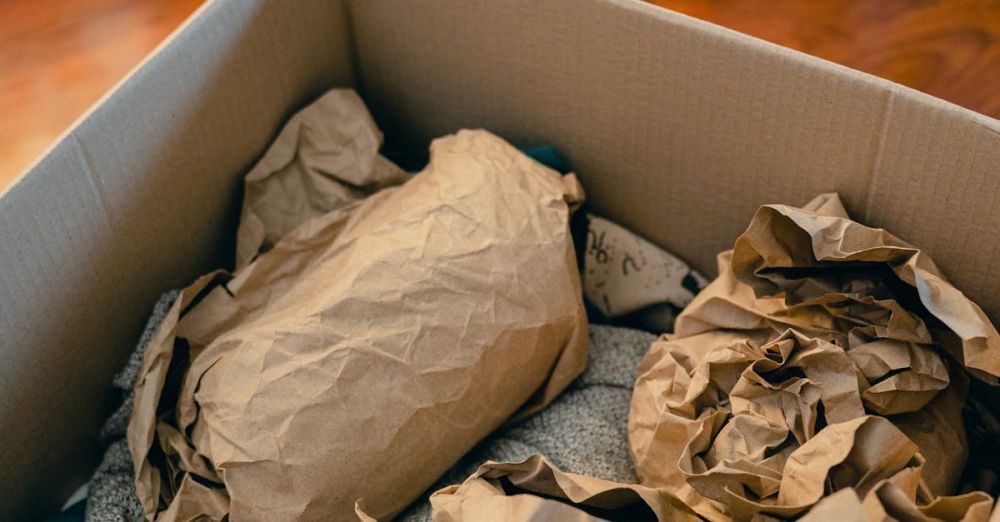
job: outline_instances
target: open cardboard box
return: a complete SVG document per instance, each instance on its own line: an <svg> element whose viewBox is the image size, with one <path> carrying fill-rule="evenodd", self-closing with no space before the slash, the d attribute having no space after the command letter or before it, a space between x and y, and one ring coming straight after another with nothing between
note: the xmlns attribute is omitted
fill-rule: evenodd
<svg viewBox="0 0 1000 522"><path fill-rule="evenodd" d="M802 204L820 192L839 191L853 216L868 225L885 227L929 252L952 281L998 321L1000 308L1000 122L904 87L633 0L453 0L428 2L383 0L216 0L210 2L62 138L0 201L0 518L21 520L52 511L90 475L99 455L95 435L111 407L111 379L130 351L157 295L216 267L231 265L241 178L290 115L331 86L355 86L366 100L391 144L419 154L432 138L465 127L486 128L520 145L553 144L571 159L596 210L677 253L711 276L717 251L730 247L758 205L775 202Z"/></svg>

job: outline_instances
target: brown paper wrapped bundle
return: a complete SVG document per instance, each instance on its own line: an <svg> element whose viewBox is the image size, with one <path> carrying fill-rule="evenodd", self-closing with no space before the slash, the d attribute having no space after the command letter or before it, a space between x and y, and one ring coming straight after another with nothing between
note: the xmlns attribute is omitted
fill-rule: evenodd
<svg viewBox="0 0 1000 522"><path fill-rule="evenodd" d="M643 485L668 489L701 515L712 520L744 519L760 515L787 517L801 515L827 493L851 487L864 498L879 480L890 480L912 505L925 507L953 489L966 460L962 411L966 390L965 371L991 384L1000 376L1000 336L980 308L951 286L925 253L880 229L872 229L850 220L836 195L823 195L802 209L779 205L762 206L732 251L719 254L719 276L678 317L675 333L659 340L644 359L634 393L629 422L630 444Z"/></svg>
<svg viewBox="0 0 1000 522"><path fill-rule="evenodd" d="M270 246L268 223L258 226L246 241L269 249L251 262L241 248L242 267L233 274L208 275L186 291L146 353L136 390L136 406L129 430L139 496L148 519L349 520L361 499L368 514L382 521L399 512L472 446L506 420L545 405L581 372L586 362L586 322L568 222L571 205L583 197L573 177L563 177L528 158L502 140L484 131L465 131L433 142L429 167L403 184L346 205L323 205L327 213L304 212L304 221Z"/></svg>

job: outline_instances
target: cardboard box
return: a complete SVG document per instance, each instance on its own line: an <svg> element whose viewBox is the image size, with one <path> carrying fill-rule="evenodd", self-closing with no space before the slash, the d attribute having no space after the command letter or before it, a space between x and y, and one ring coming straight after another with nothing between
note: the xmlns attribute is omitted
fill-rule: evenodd
<svg viewBox="0 0 1000 522"><path fill-rule="evenodd" d="M869 225L885 227L930 253L950 279L998 321L1000 309L1000 122L921 93L665 10L632 0L451 0L431 2L380 0L215 0L209 3L75 126L0 199L0 457L0 518L23 519L50 512L90 475L98 455L95 436L111 405L110 380L131 349L153 302L162 291L183 286L210 269L231 264L241 178L291 113L333 86L354 86L362 93L393 146L424 152L430 139L463 127L485 127L519 145L554 144L572 160L597 211L645 235L712 276L715 253L730 246L759 204L775 202L802 204L820 192L839 191L852 215Z"/></svg>

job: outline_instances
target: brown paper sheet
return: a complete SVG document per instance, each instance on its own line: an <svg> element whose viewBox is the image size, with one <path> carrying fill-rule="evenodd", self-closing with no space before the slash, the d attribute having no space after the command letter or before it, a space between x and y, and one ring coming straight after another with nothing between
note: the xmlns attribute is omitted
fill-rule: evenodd
<svg viewBox="0 0 1000 522"><path fill-rule="evenodd" d="M881 338L904 334L900 327L915 322L918 333L923 333L921 320L914 313L891 306L875 296L889 295L904 296L906 291L892 287L897 281L907 285L920 303L903 304L913 310L920 306L961 339L961 352L956 355L974 375L994 384L1000 377L1000 335L981 309L947 281L927 254L882 229L870 228L850 219L836 194L824 194L802 209L783 205L767 205L758 210L746 232L737 240L732 260L732 271L738 280L752 287L758 297L782 295L787 304L796 307L825 306L832 317L869 319L869 316L853 317L850 309L843 315L830 309L823 299L831 294L843 296L846 300L837 303L848 307L864 305L867 313L890 313L886 323L874 325ZM881 267L888 268L896 276L896 280L872 271Z"/></svg>
<svg viewBox="0 0 1000 522"><path fill-rule="evenodd" d="M173 482L175 477L166 473L151 462L149 453L163 450L155 445L159 421L157 412L168 375L177 380L176 370L171 373L171 367L176 364L174 346L178 322L182 312L192 305L204 292L226 277L223 272L216 272L203 276L182 291L148 346L135 385L133 413L129 423L127 438L136 476L137 494L147 518L151 518L161 500L169 505L174 498L173 492L181 487ZM217 518L225 513L217 509L217 497L208 496L196 506L178 504L173 510L178 516L173 519L193 519L200 515L210 518ZM171 452L179 458L190 454ZM202 471L208 475L215 471L206 468ZM189 483L187 488L198 487L198 483Z"/></svg>
<svg viewBox="0 0 1000 522"><path fill-rule="evenodd" d="M574 177L560 177L486 131L463 131L433 142L429 167L403 184L306 220L234 274L207 276L186 290L148 350L136 389L136 405L127 435L138 475L136 488L148 519L230 516L238 520L350 519L359 500L374 519L385 520L399 512L480 439L508 419L543 407L583 370L586 360L586 322L568 223L570 208L583 195Z"/></svg>
<svg viewBox="0 0 1000 522"><path fill-rule="evenodd" d="M706 519L800 516L828 493L850 486L864 497L878 480L890 480L919 511L952 491L965 463L966 440L961 412L967 387L962 369L991 384L1000 373L1000 336L981 310L946 281L926 254L882 230L868 228L850 220L836 195L827 193L800 209L779 204L761 207L732 251L719 254L719 277L700 293L678 318L675 332L657 341L643 361L633 395L629 424L630 444L643 485L668 489Z"/></svg>
<svg viewBox="0 0 1000 522"><path fill-rule="evenodd" d="M890 520L941 521L984 522L988 520L995 500L983 492L973 492L962 495L937 497L926 505L918 505L898 486L890 481L886 481L872 490L866 497L863 503L870 519L875 520Z"/></svg>
<svg viewBox="0 0 1000 522"><path fill-rule="evenodd" d="M859 391L856 371L844 350L822 339L811 338L789 329L778 338L759 347L752 338L732 333L707 333L684 339L656 342L642 365L635 389L630 420L630 443L643 484L671 490L703 516L712 520L749 517L759 513L785 517L797 515L821 498L832 467L844 465L854 449L864 445L893 460L863 465L877 472L902 469L915 459L924 464L916 445L883 417L866 416ZM703 351L704 345L719 340L717 349Z"/></svg>
<svg viewBox="0 0 1000 522"><path fill-rule="evenodd" d="M245 178L244 199L237 241L236 268L244 267L263 250L268 250L279 240L305 221L357 202L385 187L399 184L406 180L408 174L378 153L383 137L363 102L353 89L335 89L329 91L291 118L262 157Z"/></svg>
<svg viewBox="0 0 1000 522"><path fill-rule="evenodd" d="M877 484L862 500L853 488L842 489L820 500L806 515L799 519L802 522L886 522L898 520L904 520L916 522L989 522L993 500L986 494L979 492L956 496L940 497L926 506L918 506L892 481L887 480Z"/></svg>
<svg viewBox="0 0 1000 522"><path fill-rule="evenodd" d="M994 522L990 517L993 499L981 492L952 496L939 496L926 505L918 505L913 499L919 486L921 461L913 446L885 419L869 416L838 425L801 452L810 462L792 462L785 481L808 500L823 495L823 482L829 481L841 489L818 500L799 520L807 522L887 522L895 520L911 520L921 522ZM667 489L616 483L561 471L538 454L522 462L510 463L487 462L462 484L445 488L431 495L434 522L506 522L523 520L573 522L612 520L696 521L701 520ZM738 520L784 519L803 510L804 506L773 505L761 506L752 503L733 516ZM374 522L358 504L357 516L362 522ZM838 452L832 460L827 451ZM858 492L868 490L861 499ZM845 441L845 435L855 440Z"/></svg>
<svg viewBox="0 0 1000 522"><path fill-rule="evenodd" d="M450 486L436 492L430 497L434 522L472 522L545 521L554 520L565 522L606 520L647 520L693 522L700 520L666 491L633 484L623 484L561 471L541 456L535 455L521 462L513 463L486 462L461 485Z"/></svg>

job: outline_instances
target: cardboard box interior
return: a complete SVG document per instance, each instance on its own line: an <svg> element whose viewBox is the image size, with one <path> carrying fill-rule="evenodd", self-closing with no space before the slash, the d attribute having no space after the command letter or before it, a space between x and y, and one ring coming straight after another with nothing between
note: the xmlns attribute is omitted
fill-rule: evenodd
<svg viewBox="0 0 1000 522"><path fill-rule="evenodd" d="M901 86L632 0L453 0L434 2L303 0L214 0L205 7L85 117L0 199L0 336L3 340L0 373L0 512L19 520L50 512L90 475L97 458L96 434L112 403L110 380L132 348L156 296L211 269L231 264L241 178L288 116L331 86L355 86L365 98L391 143L420 155L431 138L465 127L487 128L519 145L554 144L573 162L596 210L682 256L711 276L716 252L730 247L758 205L774 202L802 204L819 192L839 191L855 219L890 230L929 252L949 277L996 320L1000 315L1000 209L994 202L1000 190L1000 123Z"/></svg>

